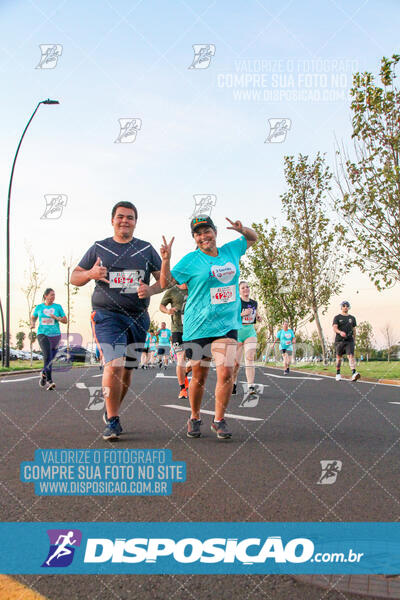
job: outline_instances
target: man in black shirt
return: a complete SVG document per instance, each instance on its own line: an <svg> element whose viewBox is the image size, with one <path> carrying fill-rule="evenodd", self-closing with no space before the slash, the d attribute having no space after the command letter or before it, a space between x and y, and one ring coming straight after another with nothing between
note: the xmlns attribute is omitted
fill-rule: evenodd
<svg viewBox="0 0 400 600"><path fill-rule="evenodd" d="M71 284L77 286L82 286L92 280L96 283L92 298L93 311L91 317L94 336L96 343L99 347L104 367L102 384L107 408L103 418L106 424L102 439L113 441L117 439L122 431L119 419L119 407L131 383L132 369L137 367L143 349L150 320L147 310L150 296L161 291L159 283L161 259L150 243L133 237L137 219L137 211L135 206L129 202L119 202L113 207L111 220L114 230L114 236L94 243L85 254L71 275ZM149 285L150 274L157 280L153 285Z"/></svg>
<svg viewBox="0 0 400 600"><path fill-rule="evenodd" d="M337 370L336 375L336 381L341 381L341 376L340 371L343 354L346 354L348 358L350 367L352 370L352 381L356 381L360 378L360 374L356 370L356 363L354 355L355 339L355 329L357 325L355 317L349 314L350 305L348 301L343 301L341 304L341 313L335 316L333 320L333 329L335 333L336 361Z"/></svg>

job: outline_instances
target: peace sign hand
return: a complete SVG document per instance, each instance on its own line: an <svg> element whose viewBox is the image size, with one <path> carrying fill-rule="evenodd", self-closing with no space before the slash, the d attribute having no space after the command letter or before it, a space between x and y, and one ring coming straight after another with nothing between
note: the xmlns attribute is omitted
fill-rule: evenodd
<svg viewBox="0 0 400 600"><path fill-rule="evenodd" d="M174 236L168 244L164 236L162 236L163 242L163 243L160 249L161 258L164 260L169 260L171 257L171 253L172 245L174 241Z"/></svg>
<svg viewBox="0 0 400 600"><path fill-rule="evenodd" d="M234 222L230 220L230 219L226 217L226 220L232 225L231 227L227 227L227 229L235 230L236 231L239 233L243 233L243 226L241 222L242 221L237 220Z"/></svg>

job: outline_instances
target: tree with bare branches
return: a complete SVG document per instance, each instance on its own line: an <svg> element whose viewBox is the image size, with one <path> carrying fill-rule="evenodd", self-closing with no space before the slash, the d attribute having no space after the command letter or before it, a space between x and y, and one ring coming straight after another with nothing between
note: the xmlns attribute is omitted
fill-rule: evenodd
<svg viewBox="0 0 400 600"><path fill-rule="evenodd" d="M370 72L355 73L351 91L352 101L351 106L355 157L351 158L343 145L337 151L336 181L340 192L337 208L344 223L340 228L345 243L352 253L354 264L358 265L362 271L366 272L379 290L389 287L400 280L400 91L396 84L396 76L395 69L400 60L400 55L394 54L391 59L382 57L379 84Z"/></svg>

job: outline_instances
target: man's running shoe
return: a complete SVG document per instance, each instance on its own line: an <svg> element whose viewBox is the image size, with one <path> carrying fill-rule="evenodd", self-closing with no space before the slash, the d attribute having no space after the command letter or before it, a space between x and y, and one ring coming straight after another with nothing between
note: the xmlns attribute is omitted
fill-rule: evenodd
<svg viewBox="0 0 400 600"><path fill-rule="evenodd" d="M107 412L105 411L103 414L103 422L107 425L109 424L109 420L107 416ZM118 421L118 425L119 433L121 434L123 431L123 429L121 425L119 419Z"/></svg>
<svg viewBox="0 0 400 600"><path fill-rule="evenodd" d="M186 389L190 388L189 387L189 381L187 375L185 375L185 377L184 384Z"/></svg>
<svg viewBox="0 0 400 600"><path fill-rule="evenodd" d="M360 379L361 375L357 372L355 372L352 376L351 381L358 381L356 380Z"/></svg>
<svg viewBox="0 0 400 600"><path fill-rule="evenodd" d="M187 399L188 397L188 393L187 388L182 388L184 389L181 389L179 394L178 399Z"/></svg>
<svg viewBox="0 0 400 600"><path fill-rule="evenodd" d="M227 440L231 439L232 435L232 434L229 430L226 422L225 419L220 420L222 421L217 422L213 421L211 425L211 430L215 432L217 434L217 438L220 439Z"/></svg>
<svg viewBox="0 0 400 600"><path fill-rule="evenodd" d="M342 378L340 373L336 374L336 381L341 381Z"/></svg>
<svg viewBox="0 0 400 600"><path fill-rule="evenodd" d="M119 417L113 417L108 420L106 427L103 432L103 440L113 441L117 440L121 432L121 428L119 420Z"/></svg>
<svg viewBox="0 0 400 600"><path fill-rule="evenodd" d="M46 386L46 377L45 373L42 372L39 381L39 385L42 389L43 388Z"/></svg>
<svg viewBox="0 0 400 600"><path fill-rule="evenodd" d="M237 393L237 385L235 382L233 385L232 391L232 395L236 395Z"/></svg>
<svg viewBox="0 0 400 600"><path fill-rule="evenodd" d="M47 391L51 391L55 389L56 388L56 384L54 382L50 382L47 388Z"/></svg>
<svg viewBox="0 0 400 600"><path fill-rule="evenodd" d="M284 371L284 375L288 375L289 373L289 369L285 369Z"/></svg>
<svg viewBox="0 0 400 600"><path fill-rule="evenodd" d="M187 437L194 438L198 438L201 436L201 432L200 427L202 423L202 421L197 419L189 419L187 423Z"/></svg>

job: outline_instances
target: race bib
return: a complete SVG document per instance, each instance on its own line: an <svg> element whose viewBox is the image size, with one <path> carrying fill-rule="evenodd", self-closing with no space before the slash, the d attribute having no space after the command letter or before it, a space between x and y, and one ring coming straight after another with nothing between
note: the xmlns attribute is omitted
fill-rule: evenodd
<svg viewBox="0 0 400 600"><path fill-rule="evenodd" d="M236 300L236 286L228 286L224 287L210 288L211 300L211 304L221 304L233 302Z"/></svg>
<svg viewBox="0 0 400 600"><path fill-rule="evenodd" d="M163 338L166 338L167 336L167 332L165 331L164 330L161 334L162 339Z"/></svg>
<svg viewBox="0 0 400 600"><path fill-rule="evenodd" d="M137 293L139 286L139 279L143 279L144 275L145 274L143 270L128 270L126 269L118 272L114 271L110 272L109 275L110 288L120 288L122 293Z"/></svg>
<svg viewBox="0 0 400 600"><path fill-rule="evenodd" d="M245 324L253 324L254 322L255 313L254 309L251 309L251 313L248 315L242 317L242 323Z"/></svg>
<svg viewBox="0 0 400 600"><path fill-rule="evenodd" d="M42 322L43 325L54 325L55 321L53 318L48 317L44 317L41 322Z"/></svg>

